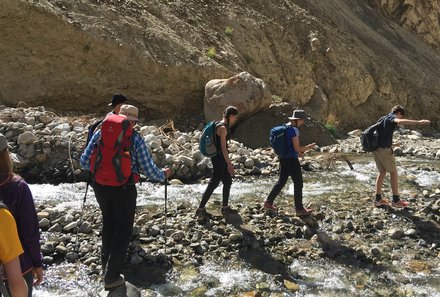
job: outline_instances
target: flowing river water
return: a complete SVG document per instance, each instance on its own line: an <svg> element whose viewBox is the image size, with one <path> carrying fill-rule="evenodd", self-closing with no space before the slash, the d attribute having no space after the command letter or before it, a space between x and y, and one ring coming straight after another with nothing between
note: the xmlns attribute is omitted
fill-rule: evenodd
<svg viewBox="0 0 440 297"><path fill-rule="evenodd" d="M275 292L271 296L389 296L389 287L398 282L403 296L440 296L440 265L436 262L429 273L395 269L377 271L371 270L367 267L359 267L325 258L310 259L296 258L288 266L289 271L295 276L300 289L295 292L280 287L276 276L250 266L245 261L215 262L205 262L201 267L176 267L168 274L166 283L150 286L145 296L257 296L253 292L258 289L262 292ZM345 162L337 162L327 170L317 170L304 173L304 203L318 209L322 207L331 210L337 217L340 204L350 205L357 200L372 196L376 172L372 157L363 157L357 156L352 158L354 170L350 170ZM64 263L47 267L45 284L36 288L33 295L38 297L57 296L97 296L101 286L94 276L89 276L87 267ZM411 197L416 193L420 193L425 189L440 189L440 166L437 160L404 157L398 159L400 190L403 197ZM66 207L80 209L85 190L85 183L56 185L40 184L30 185L36 204L52 204L61 209ZM237 203L256 203L264 200L277 177L247 177L233 180L230 202L232 206ZM182 202L191 203L195 209L207 184L199 184L173 185L168 186L169 210ZM144 183L138 187L138 207L164 207L164 187L158 184ZM275 202L292 208L293 186L290 180ZM98 206L91 190L86 201L88 207ZM221 186L214 194L209 203L221 199ZM389 194L389 179L386 178L384 192ZM201 294L196 293L199 287L204 288ZM397 268L404 263L394 263ZM391 214L389 220L396 219Z"/></svg>

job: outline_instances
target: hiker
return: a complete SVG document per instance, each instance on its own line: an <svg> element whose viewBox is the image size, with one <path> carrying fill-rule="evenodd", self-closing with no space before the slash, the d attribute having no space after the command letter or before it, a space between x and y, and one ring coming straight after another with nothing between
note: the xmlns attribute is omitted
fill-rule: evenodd
<svg viewBox="0 0 440 297"><path fill-rule="evenodd" d="M6 205L16 221L17 228L21 244L25 252L20 257L21 270L28 287L28 296L32 296L32 287L40 284L43 280L43 272L42 257L40 247L40 241L39 224L32 194L28 185L23 178L13 172L13 164L10 157L7 145L7 141L4 135L0 133L0 201Z"/></svg>
<svg viewBox="0 0 440 297"><path fill-rule="evenodd" d="M286 157L279 157L279 178L273 187L266 200L263 207L268 210L277 211L277 209L273 204L275 199L287 182L289 175L292 179L294 184L294 196L296 215L307 215L314 211L303 206L303 195L302 191L303 187L303 182L302 171L299 159L305 151L315 148L317 144L313 143L304 146L300 146L300 141L298 127L304 124L304 123L307 118L304 110L299 109L293 111L293 115L287 118L291 121L286 124L288 127L285 137L287 146Z"/></svg>
<svg viewBox="0 0 440 297"><path fill-rule="evenodd" d="M404 117L406 113L405 109L401 105L397 105L392 108L390 113L383 117L383 125L379 133L378 148L373 151L374 159L379 173L376 179L374 206L387 206L390 204L388 200L382 197L382 190L383 182L387 172L389 172L390 176L392 192L392 200L391 205L395 207L405 207L409 205L409 202L400 199L398 188L398 180L397 169L392 147L393 141L393 133L397 126L398 125L428 125L432 122L424 119L420 120L415 120L405 119Z"/></svg>
<svg viewBox="0 0 440 297"><path fill-rule="evenodd" d="M127 97L121 94L116 94L112 96L111 102L107 105L112 107L112 111L108 113L107 113L106 117L113 114L118 114L122 105L126 102L128 101ZM105 118L99 118L99 119L90 124L88 128L87 127L88 131L87 139L85 145L87 146L89 143L95 131L99 129L102 123Z"/></svg>
<svg viewBox="0 0 440 297"><path fill-rule="evenodd" d="M108 114L119 114L121 106L127 102L128 101L127 97L121 94L116 94L112 96L112 101L107 105L110 106L113 108L111 112Z"/></svg>
<svg viewBox="0 0 440 297"><path fill-rule="evenodd" d="M202 197L199 207L196 211L196 215L203 216L208 215L205 206L213 192L218 186L221 180L223 184L223 198L221 211L224 214L235 212L228 204L233 175L235 175L235 171L231 161L228 155L228 151L227 142L230 138L230 129L236 122L238 113L238 109L233 106L228 106L223 113L223 119L216 124L215 132L217 150L217 154L211 158L213 169L213 174Z"/></svg>
<svg viewBox="0 0 440 297"><path fill-rule="evenodd" d="M122 273L125 257L132 234L136 205L137 192L135 184L138 180L141 172L147 176L158 181L163 181L170 176L171 172L169 168L161 170L154 163L143 138L133 127L138 121L138 108L131 105L122 105L119 114L107 117L100 129L94 133L90 142L81 156L80 161L81 166L87 170L93 171L93 177L92 186L103 217L102 236L102 248L101 253L104 278L104 286L106 290L121 286L125 283ZM108 151L116 146L116 141L105 146L104 141L115 139L125 139L117 130L118 123L123 130L129 120L129 125L125 134L130 136L127 141L127 147L119 154L125 154L118 160L121 162L113 162L117 156L111 155ZM119 179L121 173L125 172L128 167L128 172L123 180ZM100 155L101 160L98 165L96 155ZM121 167L113 167L113 163L118 163Z"/></svg>
<svg viewBox="0 0 440 297"><path fill-rule="evenodd" d="M1 228L0 237L0 266L3 266L4 271L7 278L8 293L13 297L24 297L28 296L28 288L26 282L23 277L21 272L19 256L23 254L23 249L19 239L16 224L13 216L6 207L0 204L0 224ZM0 280L0 297L3 289L5 289L2 278Z"/></svg>

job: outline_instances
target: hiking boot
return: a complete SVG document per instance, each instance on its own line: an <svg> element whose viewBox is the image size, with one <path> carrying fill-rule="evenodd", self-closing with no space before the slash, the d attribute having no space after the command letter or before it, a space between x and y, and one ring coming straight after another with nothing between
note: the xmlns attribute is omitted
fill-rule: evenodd
<svg viewBox="0 0 440 297"><path fill-rule="evenodd" d="M276 207L272 204L270 202L266 201L263 206L264 209L267 210L276 212L278 211L277 207Z"/></svg>
<svg viewBox="0 0 440 297"><path fill-rule="evenodd" d="M296 210L296 215L299 216L305 216L311 214L313 211L313 209L303 208L304 209Z"/></svg>
<svg viewBox="0 0 440 297"><path fill-rule="evenodd" d="M376 199L373 203L375 207L388 206L390 205L390 202L386 199L382 198L382 199L378 201Z"/></svg>
<svg viewBox="0 0 440 297"><path fill-rule="evenodd" d="M125 280L123 276L121 275L119 275L116 280L110 281L105 281L105 282L104 286L105 290L110 290L117 287L122 286L124 283L125 285Z"/></svg>
<svg viewBox="0 0 440 297"><path fill-rule="evenodd" d="M198 208L196 211L196 215L199 216L206 217L210 215L206 210L206 208Z"/></svg>
<svg viewBox="0 0 440 297"><path fill-rule="evenodd" d="M221 212L223 215L228 214L236 214L238 211L234 209L233 209L229 206L224 206L221 208Z"/></svg>
<svg viewBox="0 0 440 297"><path fill-rule="evenodd" d="M409 206L409 202L400 200L396 201L398 202L392 202L392 206L394 207L401 208L407 207Z"/></svg>

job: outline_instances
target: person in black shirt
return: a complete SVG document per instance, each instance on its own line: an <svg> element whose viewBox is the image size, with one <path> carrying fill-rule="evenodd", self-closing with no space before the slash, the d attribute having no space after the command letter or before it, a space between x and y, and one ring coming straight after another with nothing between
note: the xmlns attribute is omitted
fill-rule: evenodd
<svg viewBox="0 0 440 297"><path fill-rule="evenodd" d="M232 182L232 176L235 175L235 171L231 161L228 155L227 141L230 137L230 132L229 128L236 123L238 113L238 109L233 106L228 106L223 113L223 119L217 124L215 129L217 148L217 154L213 157L211 159L213 167L213 174L203 195L199 207L196 212L196 215L203 216L209 215L206 211L205 206L210 197L221 181L223 184L223 195L222 208L221 210L223 214L234 212L228 205L230 190Z"/></svg>
<svg viewBox="0 0 440 297"><path fill-rule="evenodd" d="M393 195L391 205L395 207L405 207L409 205L409 203L400 199L398 188L398 179L397 170L392 148L393 138L393 133L397 126L398 125L428 125L432 122L424 119L420 120L412 120L404 118L406 111L402 106L397 105L392 108L390 113L383 118L383 125L379 135L379 146L373 153L377 169L378 169L379 173L376 179L375 193L376 195L374 203L375 206L381 206L390 204L388 200L383 198L381 193L384 179L388 171L390 173L391 185Z"/></svg>

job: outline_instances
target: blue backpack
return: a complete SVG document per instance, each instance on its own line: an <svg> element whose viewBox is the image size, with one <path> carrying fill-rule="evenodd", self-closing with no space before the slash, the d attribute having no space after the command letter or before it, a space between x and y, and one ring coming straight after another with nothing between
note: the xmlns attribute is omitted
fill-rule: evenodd
<svg viewBox="0 0 440 297"><path fill-rule="evenodd" d="M269 141L271 146L277 155L282 158L286 158L288 153L288 148L286 140L286 134L289 127L289 126L285 125L282 125L274 127L270 130L270 134Z"/></svg>
<svg viewBox="0 0 440 297"><path fill-rule="evenodd" d="M202 132L199 143L199 148L202 154L207 157L213 157L218 154L217 153L216 133L215 133L218 122L212 121L208 123L207 123L203 129Z"/></svg>

